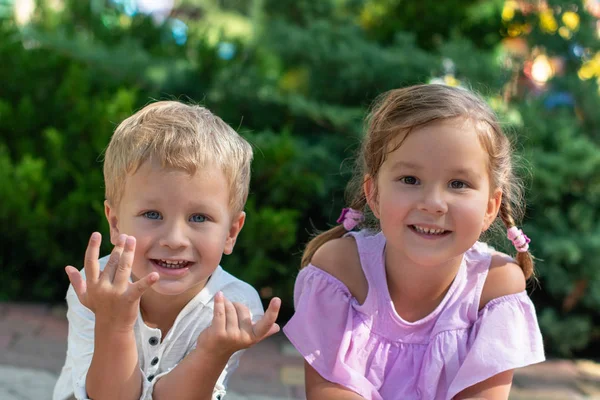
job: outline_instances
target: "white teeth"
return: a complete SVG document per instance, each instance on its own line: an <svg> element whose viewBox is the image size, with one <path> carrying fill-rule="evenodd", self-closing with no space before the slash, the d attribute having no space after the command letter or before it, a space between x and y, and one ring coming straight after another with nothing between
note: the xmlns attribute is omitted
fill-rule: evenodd
<svg viewBox="0 0 600 400"><path fill-rule="evenodd" d="M443 229L433 229L422 227L415 225L413 225L413 226L417 232L421 233L430 234L435 234L435 235L444 233L446 231Z"/></svg>
<svg viewBox="0 0 600 400"><path fill-rule="evenodd" d="M172 269L180 268L188 263L187 261L176 261L164 260L160 259L155 261L162 267L167 268L174 268Z"/></svg>

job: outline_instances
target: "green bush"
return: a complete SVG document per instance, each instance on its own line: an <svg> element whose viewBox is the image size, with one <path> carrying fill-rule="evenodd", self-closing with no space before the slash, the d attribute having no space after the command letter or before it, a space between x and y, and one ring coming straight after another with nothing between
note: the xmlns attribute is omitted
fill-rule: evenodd
<svg viewBox="0 0 600 400"><path fill-rule="evenodd" d="M502 117L527 163L529 204L524 229L531 238L541 285L532 291L550 354L574 355L597 346L597 310L600 305L600 278L596 260L600 254L600 150L598 142L598 84L577 79L577 69L588 59L571 57L574 41L594 55L598 46L589 17L581 13L581 27L569 42L539 29L539 14L517 15L510 23L529 24L532 28L526 40L552 55L566 56L566 74L533 91L524 87L523 60L508 56L500 46L502 1L481 2L458 0L436 7L427 1L407 8L407 2L383 0L265 0L249 2L203 2L203 7L185 1L176 15L188 24L186 42L172 34L173 19L159 26L143 15L127 16L119 7L98 2L69 0L62 13L40 3L31 25L20 28L10 16L0 17L0 71L3 81L0 92L0 261L0 300L62 301L68 282L62 267L68 264L80 266L90 232L97 230L108 236L103 214L102 154L117 123L153 99L178 99L203 103L246 137L256 148L246 224L233 254L223 259L223 266L258 289L265 299L275 294L284 298L283 320L292 312L292 289L303 247L313 232L331 227L344 204L344 186L349 178L367 107L376 95L391 88L438 79L476 89L485 95ZM428 5L432 23L415 19L411 13ZM556 97L565 95L574 101L556 107ZM509 250L505 238L492 240L499 248ZM103 252L111 251L108 243L104 243Z"/></svg>

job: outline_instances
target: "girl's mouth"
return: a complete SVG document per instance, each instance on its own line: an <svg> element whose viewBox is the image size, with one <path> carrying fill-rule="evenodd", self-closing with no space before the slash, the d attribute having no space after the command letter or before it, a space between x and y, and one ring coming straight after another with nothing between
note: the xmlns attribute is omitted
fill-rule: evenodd
<svg viewBox="0 0 600 400"><path fill-rule="evenodd" d="M430 228L424 227L417 225L409 225L409 228L414 232L422 236L429 238L439 238L444 237L449 235L452 231L447 230L440 228Z"/></svg>

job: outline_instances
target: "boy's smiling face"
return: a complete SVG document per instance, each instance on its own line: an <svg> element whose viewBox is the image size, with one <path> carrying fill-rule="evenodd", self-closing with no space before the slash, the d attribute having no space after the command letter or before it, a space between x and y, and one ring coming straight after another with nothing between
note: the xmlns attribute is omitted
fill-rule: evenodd
<svg viewBox="0 0 600 400"><path fill-rule="evenodd" d="M163 168L156 162L150 160L143 163L136 173L127 176L124 192L116 208L105 202L106 215L110 225L111 241L114 245L119 234L133 235L136 239L135 259L132 268L132 279L137 280L156 270L161 279L150 289L164 295L184 295L191 298L201 290L220 262L222 255L231 253L238 235L244 223L245 216L243 212L233 213L229 205L229 185L222 170L214 166L208 166L191 175L185 171Z"/></svg>

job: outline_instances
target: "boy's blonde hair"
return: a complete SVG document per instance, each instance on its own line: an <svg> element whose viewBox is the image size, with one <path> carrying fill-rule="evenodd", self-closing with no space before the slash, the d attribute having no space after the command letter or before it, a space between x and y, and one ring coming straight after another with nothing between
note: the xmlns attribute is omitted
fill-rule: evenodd
<svg viewBox="0 0 600 400"><path fill-rule="evenodd" d="M251 145L220 118L202 106L185 104L175 101L161 101L150 104L126 119L117 127L105 152L104 167L104 177L106 188L106 198L112 207L118 207L125 185L127 175L135 173L145 161L152 160L160 163L163 168L172 168L182 170L192 174L208 165L213 165L222 169L228 181L230 192L230 209L234 212L242 211L248 196L251 164L253 154Z"/></svg>

